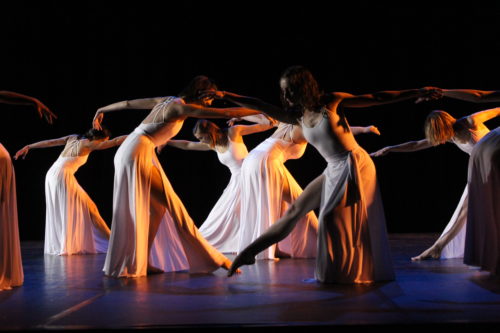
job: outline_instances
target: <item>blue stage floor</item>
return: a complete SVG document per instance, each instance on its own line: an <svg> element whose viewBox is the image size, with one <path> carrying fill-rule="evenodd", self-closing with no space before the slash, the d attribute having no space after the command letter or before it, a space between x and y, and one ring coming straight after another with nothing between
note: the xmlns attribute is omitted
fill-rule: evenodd
<svg viewBox="0 0 500 333"><path fill-rule="evenodd" d="M392 234L390 238L397 279L393 282L368 286L322 285L306 280L313 277L314 260L288 259L278 261L257 261L256 265L243 267L243 274L228 279L223 269L208 275L190 275L186 273L168 273L133 279L116 279L104 277L101 270L106 255L81 255L68 257L43 255L43 242L23 242L22 247L25 282L22 287L0 292L0 330L42 329L84 329L107 328L113 329L158 328L184 329L205 327L228 328L234 327L249 328L272 326L279 330L289 326L317 326L316 329L348 328L379 325L394 327L413 325L500 326L500 279L492 277L488 273L463 265L460 259L436 261L412 262L408 259L431 244L437 235Z"/></svg>

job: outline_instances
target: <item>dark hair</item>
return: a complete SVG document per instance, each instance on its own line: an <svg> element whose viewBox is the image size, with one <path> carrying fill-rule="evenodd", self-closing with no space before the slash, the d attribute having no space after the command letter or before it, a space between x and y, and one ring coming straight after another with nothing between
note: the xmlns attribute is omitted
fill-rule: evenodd
<svg viewBox="0 0 500 333"><path fill-rule="evenodd" d="M289 97L294 104L294 108L302 113L304 109L317 110L323 105L323 93L320 89L317 81L309 70L302 66L297 65L289 67L282 72L281 79L286 79L288 84L288 88L291 93ZM283 105L288 109L292 107L287 103L282 93L281 97Z"/></svg>
<svg viewBox="0 0 500 333"><path fill-rule="evenodd" d="M225 147L229 144L228 133L227 128L222 128L222 129L213 122L203 119L198 119L193 129L193 134L200 132L204 133L209 134L211 140L210 147L213 148L217 145L220 146Z"/></svg>
<svg viewBox="0 0 500 333"><path fill-rule="evenodd" d="M199 99L203 91L213 89L217 90L217 86L214 80L204 75L200 75L193 78L188 84L178 95L180 97L184 99L188 103L195 101Z"/></svg>
<svg viewBox="0 0 500 333"><path fill-rule="evenodd" d="M289 111L296 112L298 118L302 116L305 109L318 112L332 101L333 97L331 94L326 94L320 89L317 81L309 70L303 66L295 65L284 70L281 76L281 79L286 79L290 93L289 99L293 102L294 106L288 105L282 93L281 95L282 103ZM349 126L345 117L343 108L340 104L337 108L337 113L340 118L338 124L343 127L345 132L350 132Z"/></svg>
<svg viewBox="0 0 500 333"><path fill-rule="evenodd" d="M100 130L93 128L89 129L85 134L79 135L78 139L83 139L85 138L92 141L92 140L103 139L107 137L110 137L111 135L110 131L106 128L102 127L102 129Z"/></svg>

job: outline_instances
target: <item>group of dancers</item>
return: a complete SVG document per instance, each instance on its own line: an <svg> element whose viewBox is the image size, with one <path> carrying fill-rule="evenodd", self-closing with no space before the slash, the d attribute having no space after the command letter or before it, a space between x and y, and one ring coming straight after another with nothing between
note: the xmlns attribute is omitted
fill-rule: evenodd
<svg viewBox="0 0 500 333"><path fill-rule="evenodd" d="M276 106L256 98L219 90L212 80L204 76L197 76L176 96L137 99L118 102L98 109L93 120L93 127L87 133L29 144L15 154L13 158L25 157L31 149L64 146L60 156L47 173L45 182L46 206L45 253L51 255L105 253L104 275L114 277L139 277L154 273L181 271L209 273L223 267L231 275L241 272L240 266L253 264L256 259L297 258L316 258L314 278L321 283L368 283L394 280L383 206L373 159L356 141L354 135L362 133L379 133L375 126L361 127L350 126L345 113L349 108L362 108L413 99L423 101L447 97L476 102L500 102L500 92L465 89L444 89L432 87L357 95L342 92L324 93L310 71L301 65L286 68L280 79L282 107ZM500 127L490 132L484 123L500 114L500 107L479 112L457 119L443 111L431 111L425 123L425 139L382 148L371 156L381 156L391 152L411 152L451 142L470 155L467 187L452 218L441 236L432 247L413 259L464 257L464 264L477 266L494 274L500 274ZM199 230L171 185L157 156L166 145L188 150L212 150L231 172L230 182ZM22 285L23 276L17 220L14 170L8 153L0 144L0 290ZM116 147L111 231L95 205L73 176L92 151ZM283 164L289 159L301 158L308 142L314 146L327 163L326 169L303 190ZM151 110L132 133L111 139L109 133L102 125L104 114L125 109ZM0 102L15 104L33 104L51 121L55 115L35 98L10 92L0 92ZM244 144L243 135L272 130L270 137L249 152ZM188 117L199 118L192 132L198 141L174 140ZM211 107L213 99L223 99L236 105L228 108ZM229 118L228 128L219 128L210 118ZM226 257L227 253L237 253L233 262ZM235 124L239 120L246 120L253 125Z"/></svg>

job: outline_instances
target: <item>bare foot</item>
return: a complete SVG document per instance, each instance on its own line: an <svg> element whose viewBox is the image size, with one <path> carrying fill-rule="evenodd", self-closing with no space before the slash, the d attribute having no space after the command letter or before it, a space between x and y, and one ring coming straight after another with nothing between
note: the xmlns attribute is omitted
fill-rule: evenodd
<svg viewBox="0 0 500 333"><path fill-rule="evenodd" d="M151 274L159 274L165 272L162 269L155 267L149 264L148 265L147 271L148 275Z"/></svg>
<svg viewBox="0 0 500 333"><path fill-rule="evenodd" d="M429 259L436 260L440 258L441 254L441 249L435 246L433 246L423 252L419 255L411 258L412 261L429 260Z"/></svg>
<svg viewBox="0 0 500 333"><path fill-rule="evenodd" d="M233 274L238 273L240 265L241 266L246 265L250 265L255 263L255 259L253 255L248 254L243 251L235 258L228 272L228 277L232 276Z"/></svg>
<svg viewBox="0 0 500 333"><path fill-rule="evenodd" d="M287 258L291 258L291 255L287 253L282 251L277 247L276 248L275 253L275 257L278 258L286 259Z"/></svg>

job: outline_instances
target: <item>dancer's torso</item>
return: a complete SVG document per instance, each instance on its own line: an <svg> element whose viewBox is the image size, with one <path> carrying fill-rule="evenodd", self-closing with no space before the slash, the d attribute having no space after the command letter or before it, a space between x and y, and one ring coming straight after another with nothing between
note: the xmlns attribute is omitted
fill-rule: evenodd
<svg viewBox="0 0 500 333"><path fill-rule="evenodd" d="M463 151L470 155L475 144L483 138L488 132L489 134L489 129L483 124L479 124L477 129L472 129L468 128L464 129L465 133L465 140L461 140L457 137L453 137L451 141L459 148ZM466 121L465 119L461 119L458 121Z"/></svg>
<svg viewBox="0 0 500 333"><path fill-rule="evenodd" d="M179 132L184 122L184 119L171 121L165 121L166 113L172 105L172 103L182 103L182 100L176 97L171 96L166 98L164 101L156 105L146 119L148 119L147 123L143 122L136 128L141 131L142 131L151 138L152 142L157 146L165 143Z"/></svg>
<svg viewBox="0 0 500 333"><path fill-rule="evenodd" d="M227 150L222 153L217 151L217 155L221 163L228 167L232 174L239 172L244 159L248 154L246 146L243 142L235 142L228 139L228 146Z"/></svg>
<svg viewBox="0 0 500 333"><path fill-rule="evenodd" d="M338 114L323 107L321 111L322 115L321 119L312 127L306 126L302 117L301 120L303 134L307 141L313 145L327 162L334 162L338 156L343 156L348 152L358 147L359 147L346 121L345 124L346 128L340 125L335 126L331 124L339 124L341 120Z"/></svg>

